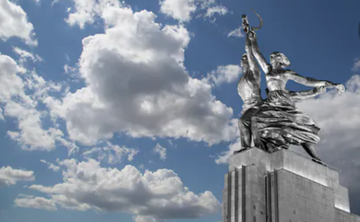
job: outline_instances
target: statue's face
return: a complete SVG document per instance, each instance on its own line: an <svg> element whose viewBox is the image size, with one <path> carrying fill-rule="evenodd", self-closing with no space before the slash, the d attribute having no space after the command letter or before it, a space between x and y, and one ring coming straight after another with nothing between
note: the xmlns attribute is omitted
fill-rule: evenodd
<svg viewBox="0 0 360 222"><path fill-rule="evenodd" d="M270 55L270 64L274 67L278 67L280 63L280 65L283 69L284 68L290 65L290 62L286 56L282 53L278 52L275 52Z"/></svg>
<svg viewBox="0 0 360 222"><path fill-rule="evenodd" d="M247 68L249 66L248 59L246 54L244 54L241 59L241 64L242 68Z"/></svg>
<svg viewBox="0 0 360 222"><path fill-rule="evenodd" d="M270 62L272 66L274 66L282 60L282 56L278 53L272 53L270 56Z"/></svg>

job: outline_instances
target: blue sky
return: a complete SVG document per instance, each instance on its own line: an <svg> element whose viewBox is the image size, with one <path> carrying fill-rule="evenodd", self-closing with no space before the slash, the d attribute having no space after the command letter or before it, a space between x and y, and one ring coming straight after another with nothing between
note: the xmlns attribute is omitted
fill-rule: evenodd
<svg viewBox="0 0 360 222"><path fill-rule="evenodd" d="M34 0L0 1L0 173L0 221L8 222L37 221L86 221L157 222L166 220L175 221L221 221L220 205L222 201L223 177L227 170L226 160L232 152L240 148L237 120L240 116L242 102L236 91L237 81L242 74L239 62L244 50L245 39L241 33L229 35L241 26L241 14L247 14L251 25L258 26L258 21L251 8L255 9L263 18L265 26L257 34L260 47L266 58L273 51L282 51L292 63L289 68L302 75L344 84L348 91L340 96L331 91L317 98L299 103L299 108L314 118L322 128L320 132L321 140L317 147L320 159L340 170L341 184L349 188L351 211L360 216L360 170L358 136L360 129L360 61L358 27L360 20L358 12L360 2L354 1L288 1L242 0L238 1L192 0L130 0L123 2L115 0L70 0L58 1ZM289 81L287 89L302 90L308 88ZM265 80L263 76L261 84L265 89ZM291 147L301 153L301 147Z"/></svg>

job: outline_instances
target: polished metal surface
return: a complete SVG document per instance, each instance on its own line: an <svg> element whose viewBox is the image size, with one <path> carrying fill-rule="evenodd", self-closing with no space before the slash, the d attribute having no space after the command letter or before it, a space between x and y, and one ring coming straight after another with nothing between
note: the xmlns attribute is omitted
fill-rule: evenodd
<svg viewBox="0 0 360 222"><path fill-rule="evenodd" d="M341 84L337 84L324 80L317 80L309 77L305 77L289 69L284 69L291 64L288 58L281 52L273 52L270 56L270 62L268 63L261 52L258 44L255 30L260 29L263 23L261 17L254 11L260 20L260 26L256 28L250 27L246 15L242 15L242 26L246 36L245 48L246 54L242 56L241 65L244 73L238 84L238 92L244 103L243 107L242 116L239 121L239 126L241 138L242 150L250 148L252 144L269 152L273 152L282 149L287 149L290 144L302 146L305 150L315 161L320 162L314 147L320 140L318 133L320 129L316 122L310 117L302 112L296 107L295 102L301 100L315 97L330 88L336 88L339 94L345 92L345 87ZM300 84L314 88L307 91L290 91L285 88L286 84L290 79ZM267 98L262 101L260 91L260 84L261 74L258 67L258 63L265 74L267 89Z"/></svg>
<svg viewBox="0 0 360 222"><path fill-rule="evenodd" d="M241 118L239 120L239 126L240 132L241 142L243 149L251 148L252 143L251 120L253 114L257 112L263 101L261 97L260 84L261 78L261 74L260 69L256 61L251 48L251 41L248 34L246 36L245 48L246 54L243 55L241 59L241 65L243 73L238 83L237 89L239 95L243 101L242 114ZM242 26L245 32L249 32L249 24L246 15L243 15L242 20Z"/></svg>

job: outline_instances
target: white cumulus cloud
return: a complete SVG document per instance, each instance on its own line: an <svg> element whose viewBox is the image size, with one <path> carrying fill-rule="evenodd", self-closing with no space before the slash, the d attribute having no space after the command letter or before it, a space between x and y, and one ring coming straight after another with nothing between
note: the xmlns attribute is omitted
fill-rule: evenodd
<svg viewBox="0 0 360 222"><path fill-rule="evenodd" d="M117 168L102 168L97 160L89 159L84 162L79 162L74 159L67 159L59 162L59 164L67 169L63 173L63 182L51 186L33 185L28 188L48 194L50 197L50 201L54 202L65 208L76 210L86 210L90 209L95 210L123 212L133 214L138 221L144 221L144 219L148 219L156 221L161 220L181 218L195 218L215 213L219 210L220 204L211 192L207 191L200 194L195 194L185 187L180 178L172 170L164 169L160 169L154 172L146 171L142 175L135 167L128 165L119 171Z"/></svg>
<svg viewBox="0 0 360 222"><path fill-rule="evenodd" d="M27 195L21 194L23 195L20 195L14 200L15 206L27 208L42 209L42 210L53 211L57 210L54 201L41 197L37 197L29 195Z"/></svg>
<svg viewBox="0 0 360 222"><path fill-rule="evenodd" d="M6 102L17 96L21 97L25 97L24 88L24 84L21 78L17 75L21 70L20 68L15 61L11 57L4 55L0 54L0 89L1 87L0 94L0 101L2 102Z"/></svg>
<svg viewBox="0 0 360 222"><path fill-rule="evenodd" d="M18 37L25 41L28 45L37 45L37 41L34 38L33 26L27 19L27 15L23 9L18 5L8 0L0 0L0 39L6 40L11 37Z"/></svg>
<svg viewBox="0 0 360 222"><path fill-rule="evenodd" d="M5 106L5 115L8 116L17 118L18 120L19 131L7 131L10 138L18 142L24 149L33 150L53 150L55 147L55 143L57 138L63 136L63 133L58 129L54 128L44 129L41 123L41 112L30 106L26 106L26 104L18 103L13 101L9 101Z"/></svg>
<svg viewBox="0 0 360 222"><path fill-rule="evenodd" d="M165 14L181 21L187 21L191 20L191 14L194 13L197 7L196 6L194 0L164 0L159 2L161 6L160 11Z"/></svg>
<svg viewBox="0 0 360 222"><path fill-rule="evenodd" d="M4 167L1 167L0 170L0 187L3 186L7 185L7 186L16 184L19 181L32 181L35 179L33 171L24 170L20 169L13 169L12 167L8 166Z"/></svg>
<svg viewBox="0 0 360 222"><path fill-rule="evenodd" d="M54 92L59 92L62 88L61 84L55 84L51 81L47 81L36 73L35 70L31 71L19 66L15 60L8 56L0 54L0 86L0 90L1 114L1 118L5 120L7 116L17 119L18 130L14 131L7 131L9 137L20 144L24 150L51 150L55 149L57 141L68 148L70 154L70 150L74 151L78 148L74 143L65 139L62 131L57 128L57 125L45 128L43 125L43 120L49 113L45 110L38 110L38 102L50 98L49 93ZM20 64L22 59L38 59L30 53L15 47L14 51L20 55Z"/></svg>
<svg viewBox="0 0 360 222"><path fill-rule="evenodd" d="M79 73L87 85L73 93L68 93L61 101L50 97L45 102L51 110L51 115L65 119L70 138L87 145L93 145L100 139L111 138L115 132L125 133L133 137L159 137L186 138L196 141L204 141L210 144L236 139L237 121L232 118L232 109L226 106L215 98L211 93L211 85L200 80L190 77L183 64L184 60L184 51L190 40L188 31L182 26L162 26L154 21L156 17L153 13L146 11L134 12L129 8L109 7L101 13L107 27L104 34L97 34L83 39L83 50L79 62Z"/></svg>
<svg viewBox="0 0 360 222"><path fill-rule="evenodd" d="M41 125L41 113L35 107L37 102L25 93L25 88L31 89L34 86L38 91L45 88L45 83L43 79L35 74L33 75L25 81L17 74L21 72L21 69L13 59L5 55L0 55L0 65L2 68L0 71L0 88L2 89L0 92L0 100L4 105L4 116L14 117L18 119L19 132L13 131L9 131L8 134L12 139L17 141L22 145L31 149L51 149L54 145L54 138L63 134L58 130L50 128L48 132L44 130Z"/></svg>
<svg viewBox="0 0 360 222"><path fill-rule="evenodd" d="M238 65L234 65L230 64L228 65L222 66L218 66L216 70L211 71L204 80L210 83L211 84L213 83L218 86L222 84L223 83L231 83L239 80L239 78L242 72L242 68Z"/></svg>
<svg viewBox="0 0 360 222"><path fill-rule="evenodd" d="M119 0L72 0L74 4L74 9L72 12L70 8L70 11L68 17L65 21L70 25L77 25L81 28L84 29L86 24L93 24L97 18L101 15L104 10L109 7L118 7L121 5Z"/></svg>

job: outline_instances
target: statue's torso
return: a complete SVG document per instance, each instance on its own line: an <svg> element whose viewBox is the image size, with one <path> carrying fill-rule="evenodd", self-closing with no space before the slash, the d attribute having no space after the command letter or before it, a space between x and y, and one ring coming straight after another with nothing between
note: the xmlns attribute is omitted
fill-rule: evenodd
<svg viewBox="0 0 360 222"><path fill-rule="evenodd" d="M260 101L262 101L260 91L260 75L256 76L250 71L248 71L242 75L238 83L238 87L237 88L239 96L240 96L244 103L244 105L248 105L257 103Z"/></svg>
<svg viewBox="0 0 360 222"><path fill-rule="evenodd" d="M272 70L271 68L270 72L265 75L266 80L268 89L269 91L282 90L286 90L285 87L287 82L287 78L285 74L286 72L286 70Z"/></svg>

